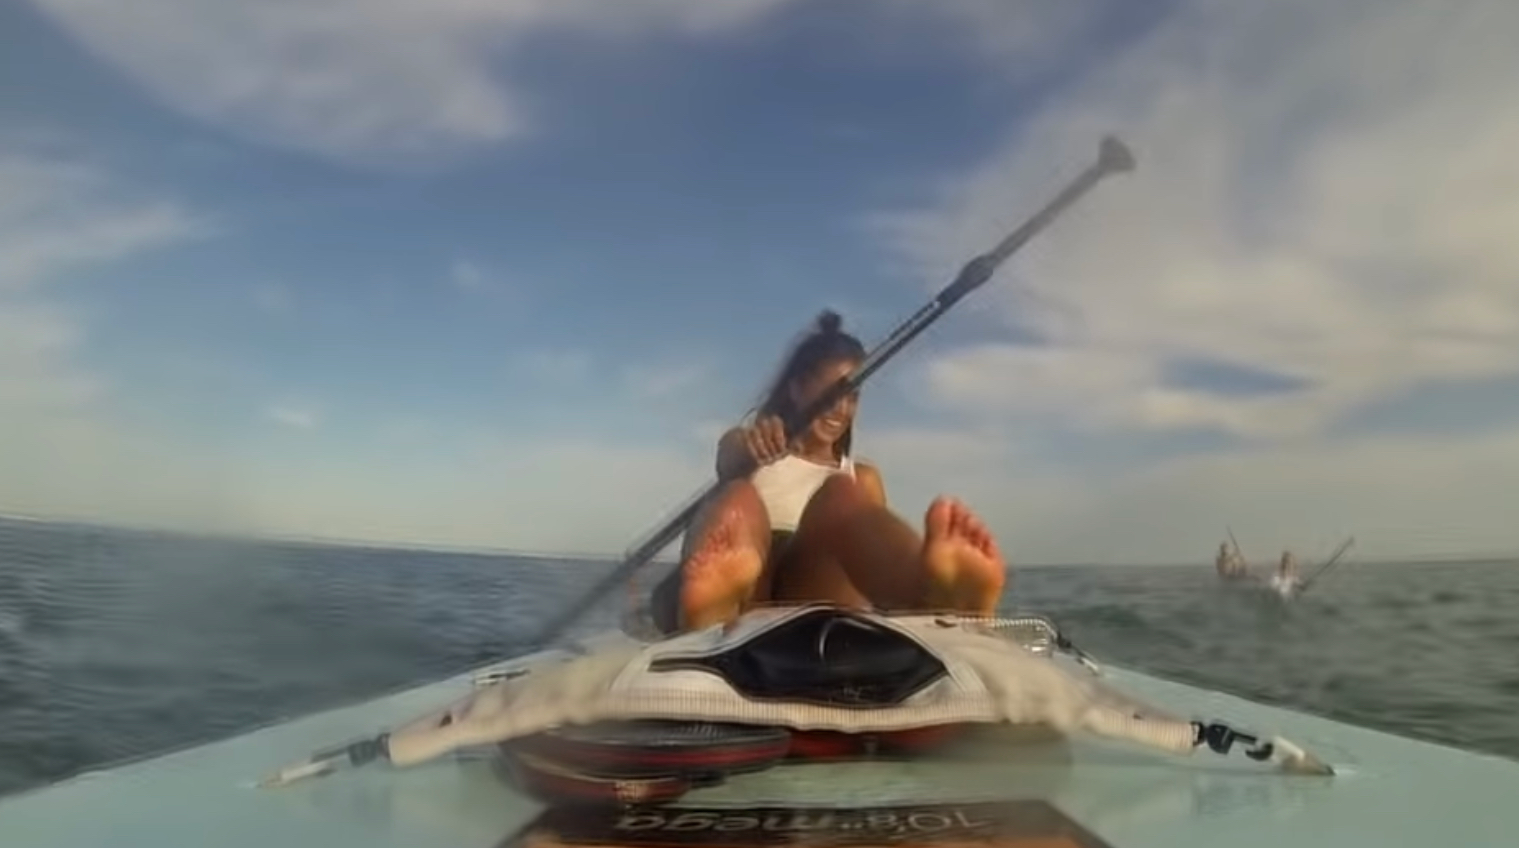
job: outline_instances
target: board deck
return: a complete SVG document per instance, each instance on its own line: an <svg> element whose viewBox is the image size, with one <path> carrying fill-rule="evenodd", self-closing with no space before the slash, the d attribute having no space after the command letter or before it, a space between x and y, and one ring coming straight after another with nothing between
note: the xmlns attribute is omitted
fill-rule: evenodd
<svg viewBox="0 0 1519 848"><path fill-rule="evenodd" d="M981 848L1253 848L1353 848L1395 845L1514 846L1519 839L1519 762L1396 737L1109 667L1104 673L1116 687L1165 709L1285 735L1331 762L1340 773L1332 778L1287 776L1240 756L1221 757L1204 751L1188 757L1091 740L1027 739L924 760L786 765L692 792L663 816L688 815L677 828L667 819L616 842L615 820L576 818L583 826L602 829L600 845L761 845L777 836L841 828L830 844L977 845ZM138 845L166 848L305 846L328 848L556 848L574 834L555 836L544 806L515 792L501 774L493 751L477 751L405 769L371 766L277 789L257 788L257 779L315 750L359 738L430 711L470 691L473 675L468 674L358 704L316 714L209 744L88 774L0 800L0 844L10 848L79 848ZM1024 830L987 837L941 827L957 809L971 818L1002 812L1024 823ZM859 822L913 821L922 826L909 833L880 834ZM1032 825L1053 820L1070 824L1052 837ZM757 807L775 826L753 828ZM1022 806L976 806L1011 800ZM740 817L721 820L714 807Z"/></svg>

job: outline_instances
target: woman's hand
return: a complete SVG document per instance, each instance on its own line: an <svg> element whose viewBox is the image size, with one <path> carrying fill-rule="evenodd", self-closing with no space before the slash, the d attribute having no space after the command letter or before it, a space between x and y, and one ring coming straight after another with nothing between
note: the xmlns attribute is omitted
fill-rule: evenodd
<svg viewBox="0 0 1519 848"><path fill-rule="evenodd" d="M757 467L763 467L773 463L787 455L789 450L782 421L778 416L771 415L759 419L752 425L743 429L743 444L750 458Z"/></svg>
<svg viewBox="0 0 1519 848"><path fill-rule="evenodd" d="M773 463L786 455L791 450L785 439L781 420L775 416L767 416L746 427L733 427L720 440L717 453L716 470L720 480L731 480L746 476L757 469Z"/></svg>

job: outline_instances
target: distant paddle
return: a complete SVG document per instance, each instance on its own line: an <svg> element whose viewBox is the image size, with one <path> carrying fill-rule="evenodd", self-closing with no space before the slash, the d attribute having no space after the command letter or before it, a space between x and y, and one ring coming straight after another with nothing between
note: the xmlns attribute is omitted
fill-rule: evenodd
<svg viewBox="0 0 1519 848"><path fill-rule="evenodd" d="M1352 535L1340 545L1328 561L1300 584L1295 594L1300 597L1319 578L1335 565L1354 543L1355 539Z"/></svg>
<svg viewBox="0 0 1519 848"><path fill-rule="evenodd" d="M1045 228L1069 206L1106 176L1134 170L1135 160L1128 148L1115 137L1106 137L1101 141L1098 158L1041 210L989 251L968 261L954 280L896 329L868 355L859 367L808 407L783 421L787 436L804 430L817 416L834 405L839 398L854 391L899 350L951 308L957 302L986 283L1007 258ZM724 484L716 480L690 499L678 513L629 550L621 563L547 624L531 647L542 648L553 643L599 600L625 582L684 531L701 507Z"/></svg>

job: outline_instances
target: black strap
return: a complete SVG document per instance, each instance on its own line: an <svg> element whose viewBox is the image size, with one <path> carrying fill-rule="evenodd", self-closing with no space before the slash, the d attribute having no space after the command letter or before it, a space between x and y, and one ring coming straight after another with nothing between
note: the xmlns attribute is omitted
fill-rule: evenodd
<svg viewBox="0 0 1519 848"><path fill-rule="evenodd" d="M1194 729L1194 747L1206 744L1209 749L1221 755L1227 755L1236 742L1253 746L1245 750L1245 754L1255 760L1262 761L1268 760L1274 754L1274 746L1269 742L1261 742L1257 736L1236 730L1225 724L1217 722L1207 724L1195 721L1191 723Z"/></svg>

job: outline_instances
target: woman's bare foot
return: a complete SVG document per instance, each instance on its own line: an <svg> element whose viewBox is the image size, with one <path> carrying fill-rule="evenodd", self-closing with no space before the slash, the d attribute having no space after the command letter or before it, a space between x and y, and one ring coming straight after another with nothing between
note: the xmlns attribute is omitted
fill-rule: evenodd
<svg viewBox="0 0 1519 848"><path fill-rule="evenodd" d="M729 504L706 527L681 567L684 573L680 599L683 630L693 630L731 621L742 612L751 598L763 568L766 552L757 545L751 516L739 506Z"/></svg>
<svg viewBox="0 0 1519 848"><path fill-rule="evenodd" d="M992 535L981 520L966 505L942 495L932 502L925 515L922 560L929 582L925 602L929 609L946 609L975 614L988 615L995 613L1006 578L1005 564Z"/></svg>

